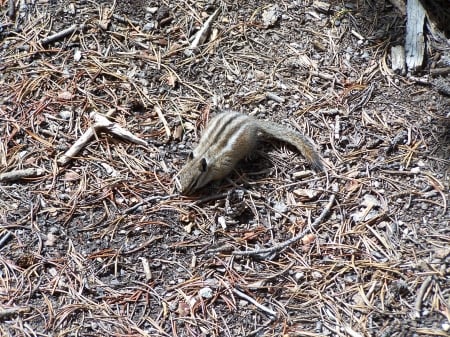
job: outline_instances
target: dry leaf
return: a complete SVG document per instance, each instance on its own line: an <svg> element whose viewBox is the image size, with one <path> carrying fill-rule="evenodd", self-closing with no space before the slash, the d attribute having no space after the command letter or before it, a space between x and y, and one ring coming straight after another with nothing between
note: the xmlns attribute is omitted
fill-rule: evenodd
<svg viewBox="0 0 450 337"><path fill-rule="evenodd" d="M80 175L74 171L66 171L63 177L62 178L63 181L75 181L80 179Z"/></svg>
<svg viewBox="0 0 450 337"><path fill-rule="evenodd" d="M190 312L190 310L189 306L186 302L182 301L180 301L178 305L177 312L180 316L188 316Z"/></svg>
<svg viewBox="0 0 450 337"><path fill-rule="evenodd" d="M302 239L302 243L305 245L313 243L316 239L316 235L312 234L309 234L305 235Z"/></svg>
<svg viewBox="0 0 450 337"><path fill-rule="evenodd" d="M175 87L177 80L176 76L172 74L170 74L165 77L166 84L167 83L169 86L174 87Z"/></svg>
<svg viewBox="0 0 450 337"><path fill-rule="evenodd" d="M317 196L319 192L317 190L307 189L297 189L293 191L294 194L304 200L308 200L315 199Z"/></svg>
<svg viewBox="0 0 450 337"><path fill-rule="evenodd" d="M58 98L64 100L71 100L73 98L73 94L67 91L63 91L58 94Z"/></svg>

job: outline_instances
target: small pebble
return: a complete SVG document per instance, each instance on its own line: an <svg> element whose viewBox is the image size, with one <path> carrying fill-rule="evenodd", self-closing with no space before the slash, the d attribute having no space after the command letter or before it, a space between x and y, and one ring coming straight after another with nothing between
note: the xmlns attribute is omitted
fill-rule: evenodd
<svg viewBox="0 0 450 337"><path fill-rule="evenodd" d="M322 278L322 274L319 272L317 271L313 271L315 272L311 272L313 273L311 274L313 278L317 280Z"/></svg>
<svg viewBox="0 0 450 337"><path fill-rule="evenodd" d="M211 288L207 287L200 289L198 293L200 297L205 298L207 299L212 298L213 294L213 290Z"/></svg>
<svg viewBox="0 0 450 337"><path fill-rule="evenodd" d="M297 281L298 281L304 278L304 272L299 272L295 273L294 277L296 280Z"/></svg>

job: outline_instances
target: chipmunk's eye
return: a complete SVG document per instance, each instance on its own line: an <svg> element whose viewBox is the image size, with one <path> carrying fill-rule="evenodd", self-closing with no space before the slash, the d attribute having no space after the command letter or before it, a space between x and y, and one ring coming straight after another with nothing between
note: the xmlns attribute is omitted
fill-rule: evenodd
<svg viewBox="0 0 450 337"><path fill-rule="evenodd" d="M207 163L205 158L202 158L201 161L201 166L202 172L206 172L207 168Z"/></svg>
<svg viewBox="0 0 450 337"><path fill-rule="evenodd" d="M188 156L188 159L191 160L195 157L194 156L193 151L191 151Z"/></svg>

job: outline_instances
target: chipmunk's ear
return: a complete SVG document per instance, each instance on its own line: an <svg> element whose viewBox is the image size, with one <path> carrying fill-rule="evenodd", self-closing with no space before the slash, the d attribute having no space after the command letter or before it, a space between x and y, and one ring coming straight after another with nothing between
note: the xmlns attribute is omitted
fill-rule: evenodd
<svg viewBox="0 0 450 337"><path fill-rule="evenodd" d="M201 166L201 168L202 172L206 172L207 168L207 163L205 158L202 158L200 162Z"/></svg>

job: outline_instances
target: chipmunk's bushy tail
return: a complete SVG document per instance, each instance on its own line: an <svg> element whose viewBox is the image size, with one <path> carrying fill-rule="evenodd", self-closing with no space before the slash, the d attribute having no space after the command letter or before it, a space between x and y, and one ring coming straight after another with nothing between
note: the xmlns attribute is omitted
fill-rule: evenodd
<svg viewBox="0 0 450 337"><path fill-rule="evenodd" d="M298 149L316 171L323 171L324 167L322 158L316 150L311 140L310 140L305 136L289 128L282 125L271 122L261 120L257 120L259 128L265 138L271 138L279 140L290 144Z"/></svg>

